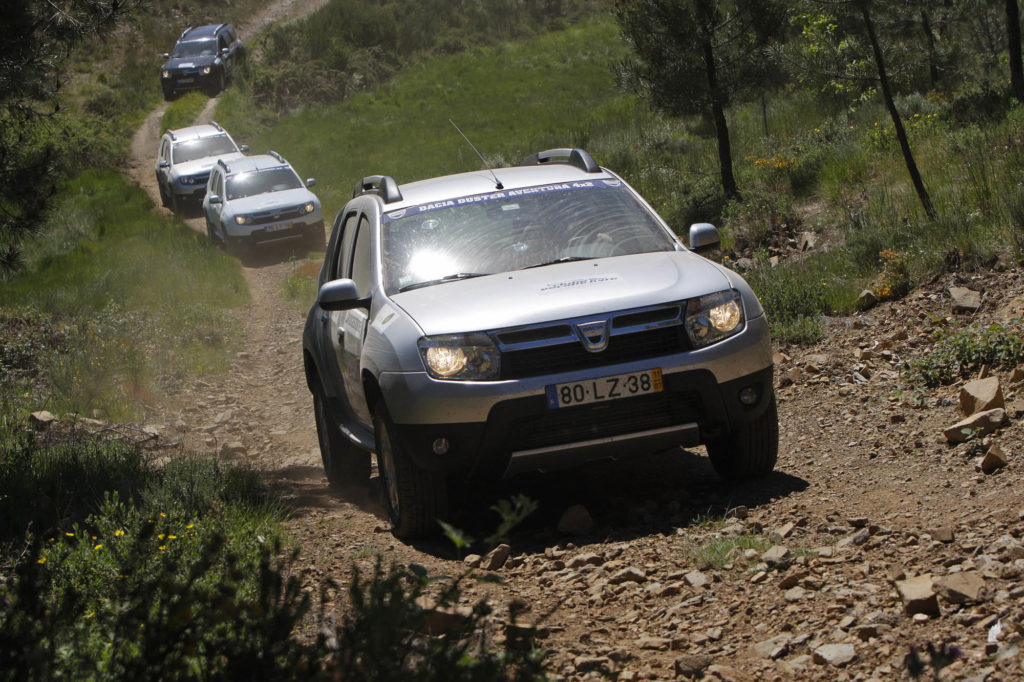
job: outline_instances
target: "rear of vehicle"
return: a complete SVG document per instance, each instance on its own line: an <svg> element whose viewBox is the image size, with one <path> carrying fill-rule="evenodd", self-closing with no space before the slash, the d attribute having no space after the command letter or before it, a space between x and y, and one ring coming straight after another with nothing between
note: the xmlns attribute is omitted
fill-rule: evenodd
<svg viewBox="0 0 1024 682"><path fill-rule="evenodd" d="M396 535L409 537L429 532L446 512L446 488L472 478L497 478L582 464L593 459L630 456L680 446L706 445L715 469L726 478L742 478L771 472L777 456L777 425L767 322L756 297L739 275L686 249L653 211L622 179L599 167L581 150L557 150L569 163L550 163L551 151L527 160L526 166L413 183L380 192L379 251L375 289L366 293L323 275L320 298L307 323L307 337L314 337L318 316L339 315L329 326L344 331L344 346L336 349L346 382L333 427L371 413L374 445ZM310 383L325 401L332 390L317 376ZM706 240L713 227L694 227L692 241Z"/></svg>

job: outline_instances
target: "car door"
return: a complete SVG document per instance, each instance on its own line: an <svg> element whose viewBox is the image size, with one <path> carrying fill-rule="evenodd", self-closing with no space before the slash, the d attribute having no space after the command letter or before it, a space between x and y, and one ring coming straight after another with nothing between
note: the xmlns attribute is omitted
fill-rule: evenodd
<svg viewBox="0 0 1024 682"><path fill-rule="evenodd" d="M158 185L162 186L167 191L169 191L169 184L167 180L170 160L170 142L167 138L163 138L160 147L158 155L156 173Z"/></svg>
<svg viewBox="0 0 1024 682"><path fill-rule="evenodd" d="M234 64L234 51L232 48L232 38L228 30L223 30L218 37L218 51L221 56L223 67L223 72L226 78L231 75Z"/></svg>
<svg viewBox="0 0 1024 682"><path fill-rule="evenodd" d="M362 347L367 328L368 310L360 307L349 310L330 312L327 324L327 332L341 380L346 401L355 417L367 427L371 424L370 408L367 404L360 375L360 363ZM372 289L371 243L373 238L371 222L362 213L352 212L345 216L336 278L350 278L354 280L360 295L368 295Z"/></svg>
<svg viewBox="0 0 1024 682"><path fill-rule="evenodd" d="M218 216L216 210L218 205L209 202L210 196L218 196L223 200L222 194L223 184L223 177L219 170L215 167L211 172L206 193L203 201L203 205L206 219L211 231L211 237L221 232L217 229L218 221Z"/></svg>

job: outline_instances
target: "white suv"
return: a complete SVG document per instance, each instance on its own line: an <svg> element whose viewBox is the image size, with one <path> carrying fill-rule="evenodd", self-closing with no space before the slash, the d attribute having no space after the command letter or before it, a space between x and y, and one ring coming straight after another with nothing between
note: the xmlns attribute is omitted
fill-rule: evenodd
<svg viewBox="0 0 1024 682"><path fill-rule="evenodd" d="M219 160L211 171L203 204L207 230L210 239L240 254L258 247L282 246L303 244L311 250L318 251L324 249L325 237L321 204L316 195L308 189L316 183L312 178L302 181L288 162L276 152L271 151L266 154Z"/></svg>
<svg viewBox="0 0 1024 682"><path fill-rule="evenodd" d="M370 453L375 453L394 534L404 538L433 532L449 512L448 490L486 479L704 443L713 468L725 478L738 479L769 474L777 461L778 427L768 320L753 291L738 274L695 253L719 244L717 229L703 222L689 228L689 249L626 182L579 149L555 149L532 155L518 167L469 172L399 185L391 176L364 177L335 221L320 276L318 299L307 316L303 342L304 362L327 479L336 487L358 486L370 479Z"/></svg>
<svg viewBox="0 0 1024 682"><path fill-rule="evenodd" d="M198 202L205 192L211 169L219 157L232 158L241 157L249 148L244 145L239 147L228 133L216 122L167 131L162 135L155 166L156 177L163 206L168 207L178 213L186 201Z"/></svg>

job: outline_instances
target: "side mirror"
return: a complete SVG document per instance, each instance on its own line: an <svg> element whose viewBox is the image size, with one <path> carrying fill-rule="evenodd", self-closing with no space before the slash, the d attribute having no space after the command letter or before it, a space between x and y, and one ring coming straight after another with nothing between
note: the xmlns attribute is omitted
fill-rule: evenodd
<svg viewBox="0 0 1024 682"><path fill-rule="evenodd" d="M246 153L249 151L249 147L250 146L242 144L239 148L241 152Z"/></svg>
<svg viewBox="0 0 1024 682"><path fill-rule="evenodd" d="M720 236L716 227L709 223L696 223L691 225L689 232L689 248L699 253L717 247L720 243Z"/></svg>
<svg viewBox="0 0 1024 682"><path fill-rule="evenodd" d="M170 59L170 54L168 53L163 53L162 57L166 60Z"/></svg>
<svg viewBox="0 0 1024 682"><path fill-rule="evenodd" d="M354 281L346 278L331 281L326 283L320 288L317 301L320 308L329 311L339 311L368 306L368 300L360 296Z"/></svg>
<svg viewBox="0 0 1024 682"><path fill-rule="evenodd" d="M219 195L213 194L208 197L208 204L212 205L222 204L222 199Z"/></svg>
<svg viewBox="0 0 1024 682"><path fill-rule="evenodd" d="M230 53L228 48L222 48L220 51L220 55L222 56L226 56Z"/></svg>
<svg viewBox="0 0 1024 682"><path fill-rule="evenodd" d="M170 163L168 161L164 160L159 162L158 166L159 168L164 169L170 167Z"/></svg>
<svg viewBox="0 0 1024 682"><path fill-rule="evenodd" d="M305 184L307 188L310 188L316 185L316 181L315 178L307 178Z"/></svg>

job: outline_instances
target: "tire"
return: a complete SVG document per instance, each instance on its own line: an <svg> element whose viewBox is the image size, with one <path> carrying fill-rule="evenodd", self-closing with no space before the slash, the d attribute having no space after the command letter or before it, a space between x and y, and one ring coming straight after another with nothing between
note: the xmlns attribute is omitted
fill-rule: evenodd
<svg viewBox="0 0 1024 682"><path fill-rule="evenodd" d="M374 428L379 471L385 504L392 526L392 533L399 539L406 540L435 535L439 529L438 520L447 516L448 502L446 479L441 473L424 470L416 465L400 439L395 437L395 427L382 399L374 410Z"/></svg>
<svg viewBox="0 0 1024 682"><path fill-rule="evenodd" d="M320 389L316 389L313 394L316 429L325 473L331 487L346 492L351 492L366 488L370 477L370 456L347 439L342 434L337 420L331 410L328 402Z"/></svg>
<svg viewBox="0 0 1024 682"><path fill-rule="evenodd" d="M304 249L308 252L321 252L325 250L326 246L325 238L321 230L307 234L304 240Z"/></svg>
<svg viewBox="0 0 1024 682"><path fill-rule="evenodd" d="M712 465L718 475L727 480L739 480L763 476L771 473L777 461L779 439L777 405L774 393L769 404L763 414L732 432L706 443L706 448Z"/></svg>
<svg viewBox="0 0 1024 682"><path fill-rule="evenodd" d="M169 208L173 213L177 214L181 213L183 202L173 191L169 191Z"/></svg>
<svg viewBox="0 0 1024 682"><path fill-rule="evenodd" d="M215 97L221 93L225 89L226 81L223 69L218 71L216 79L212 85L208 86L207 91L208 96Z"/></svg>
<svg viewBox="0 0 1024 682"><path fill-rule="evenodd" d="M157 180L158 184L158 188L162 207L167 208L170 204L164 185L160 182L158 176Z"/></svg>
<svg viewBox="0 0 1024 682"><path fill-rule="evenodd" d="M164 86L163 91L164 101L171 101L175 99L176 94L175 89Z"/></svg>

